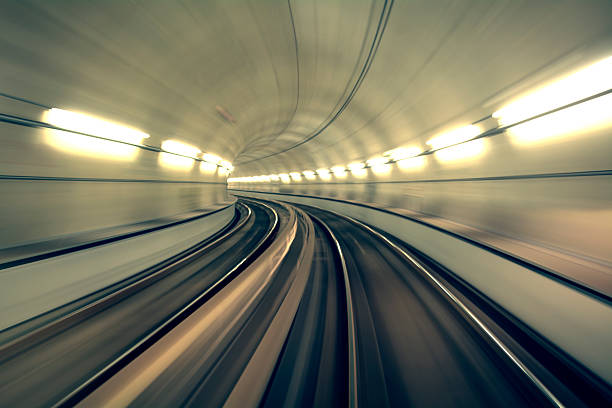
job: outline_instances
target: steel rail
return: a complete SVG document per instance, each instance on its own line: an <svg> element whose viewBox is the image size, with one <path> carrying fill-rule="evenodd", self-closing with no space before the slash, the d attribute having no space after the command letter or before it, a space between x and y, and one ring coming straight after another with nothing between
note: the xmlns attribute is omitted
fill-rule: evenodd
<svg viewBox="0 0 612 408"><path fill-rule="evenodd" d="M251 356L223 405L226 408L258 405L264 396L278 364L279 359L285 347L299 307L303 298L305 288L310 277L315 244L314 237L314 226L311 219L299 208L282 202L270 201L270 203L280 206L289 212L288 232L274 244L280 243L281 252L271 246L265 253L271 259L278 259L276 266L265 265L263 269L269 269L268 276L278 276L287 267L292 271L284 277L290 283L285 291L278 292L276 296L280 295L280 302ZM297 252L295 262L284 265L289 253L292 249ZM295 244L298 230L304 239L299 246ZM192 405L192 400L185 405ZM273 283L271 278L267 285ZM255 263L251 268L256 268ZM273 295L269 293L263 296Z"/></svg>
<svg viewBox="0 0 612 408"><path fill-rule="evenodd" d="M14 354L17 350L25 348L36 342L38 337L43 336L47 337L71 326L120 301L128 296L166 276L177 266L219 243L243 227L251 216L252 210L247 205L247 216L228 229L224 227L221 235L214 235L170 258L178 258L156 270L138 278L133 282L80 307L67 314L45 324L12 340L0 345L0 361L4 360L7 354ZM101 289L85 297L104 291L120 282L114 284ZM213 239L201 246L201 245L211 238ZM77 303L81 298L73 301ZM58 310L53 308L50 312ZM168 260L161 262L162 264Z"/></svg>
<svg viewBox="0 0 612 408"><path fill-rule="evenodd" d="M260 203L273 215L272 225L264 237L254 249L229 271L216 282L177 312L167 319L156 328L123 353L100 370L68 394L51 406L55 408L74 406L120 370L141 354L158 340L184 320L221 289L258 256L269 244L278 230L279 220L277 212L269 206ZM191 258L202 251L187 256ZM230 236L230 232L223 237Z"/></svg>
<svg viewBox="0 0 612 408"><path fill-rule="evenodd" d="M521 360L485 324L458 298L432 274L416 259L379 232L358 220L352 218L329 210L324 210L338 217L346 220L366 230L390 247L395 251L405 258L428 278L434 286L438 288L462 313L463 316L481 330L497 347L523 374L527 376L537 389L556 407L563 408L563 404Z"/></svg>
<svg viewBox="0 0 612 408"><path fill-rule="evenodd" d="M330 227L318 217L307 212L308 216L313 219L315 223L319 224L334 244L337 256L340 263L343 275L345 288L347 311L349 359L348 357L349 385L349 393L348 406L351 408L358 408L357 378L357 354L354 311L347 268L343 252L339 242Z"/></svg>

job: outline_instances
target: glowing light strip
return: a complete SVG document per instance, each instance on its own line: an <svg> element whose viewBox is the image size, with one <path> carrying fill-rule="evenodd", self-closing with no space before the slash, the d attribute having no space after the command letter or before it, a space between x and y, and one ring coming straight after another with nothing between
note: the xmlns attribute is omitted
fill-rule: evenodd
<svg viewBox="0 0 612 408"><path fill-rule="evenodd" d="M174 154L196 159L198 154L202 152L194 146L179 141L173 140L166 140L162 142L161 147L164 152L174 153Z"/></svg>
<svg viewBox="0 0 612 408"><path fill-rule="evenodd" d="M136 129L100 118L85 114L56 108L51 108L46 115L46 120L53 125L74 132L101 137L112 141L125 142L132 144L139 144L144 139L149 138L149 134Z"/></svg>
<svg viewBox="0 0 612 408"><path fill-rule="evenodd" d="M468 126L459 127L443 133L434 137L426 142L428 144L435 150L441 149L471 140L482 133L481 127L477 125L466 125Z"/></svg>
<svg viewBox="0 0 612 408"><path fill-rule="evenodd" d="M473 156L482 151L484 142L481 138L503 133L507 128L521 136L531 129L524 124L533 122L533 128L537 128L536 124L545 123L538 119L549 116L558 120L563 119L559 115L570 115L572 120L562 129L576 131L585 126L608 124L611 115L607 114L612 96L608 96L612 88L612 55L556 82L541 87L494 112L491 116L499 121L499 127L485 131L478 125L474 124L459 127L435 136L425 143L431 146L430 150L424 151L417 147L401 147L387 151L380 156L369 159L366 166L372 169L382 168L393 162L405 167L416 167L424 165L422 161L415 161L420 157L436 153L436 157L444 161L449 161L465 157ZM352 173L365 172L366 164L362 162L352 162L345 167ZM329 178L330 169L317 169L316 175ZM593 112L582 112L580 117L575 115L579 110L578 106L591 107ZM341 166L333 166L331 172L337 174L347 170ZM315 175L313 171L305 170L303 174L309 179ZM542 130L538 129L537 135L545 134ZM555 130L547 133L555 134L562 132ZM546 122L547 130L552 126ZM530 137L525 139L535 139L530 133Z"/></svg>
<svg viewBox="0 0 612 408"><path fill-rule="evenodd" d="M538 115L606 91L612 88L612 55L553 83L541 87L505 106L493 113L492 117L497 119L501 125L506 126Z"/></svg>

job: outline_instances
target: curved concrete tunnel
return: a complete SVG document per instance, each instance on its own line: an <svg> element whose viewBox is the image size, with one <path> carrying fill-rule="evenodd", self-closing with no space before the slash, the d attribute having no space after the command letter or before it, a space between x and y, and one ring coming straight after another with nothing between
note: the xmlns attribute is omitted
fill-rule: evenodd
<svg viewBox="0 0 612 408"><path fill-rule="evenodd" d="M534 267L560 281L576 285L609 307L612 291L612 4L606 0L566 1L458 0L416 1L391 0L283 1L78 2L4 1L0 18L0 263L10 269L23 259L95 239L104 239L216 211L234 204L236 195L309 203L326 202L340 213L347 203L404 217ZM18 297L5 309L2 328L10 327L12 310L26 310ZM608 351L603 368L594 369L601 378L612 379L612 362ZM164 252L159 259L186 248L188 240ZM64 279L58 289L70 291L76 275ZM229 218L205 228L219 230ZM401 238L411 245L421 237Z"/></svg>

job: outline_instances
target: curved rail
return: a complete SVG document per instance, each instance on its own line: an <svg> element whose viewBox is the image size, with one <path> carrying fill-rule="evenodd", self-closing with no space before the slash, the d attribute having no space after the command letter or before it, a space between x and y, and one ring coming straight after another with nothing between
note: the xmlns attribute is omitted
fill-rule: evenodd
<svg viewBox="0 0 612 408"><path fill-rule="evenodd" d="M357 391L357 364L356 345L355 322L350 285L345 259L339 242L332 231L327 224L323 222L320 218L308 213L308 215L311 219L321 226L333 243L341 266L344 279L346 298L347 313L349 348L349 395L348 406L352 408L357 408L358 404Z"/></svg>
<svg viewBox="0 0 612 408"><path fill-rule="evenodd" d="M80 299L75 300L70 304L79 303L90 296L104 294L100 297L60 317L43 324L37 328L18 336L12 340L0 345L0 360L6 355L26 347L34 342L39 341L41 336L47 337L83 320L101 310L114 304L138 290L164 277L175 267L225 240L229 236L242 228L252 216L252 210L246 205L247 215L236 223L235 220L218 232L182 252L159 264L140 273L97 291ZM40 317L38 316L20 323L20 326ZM18 326L14 326L3 331L12 330ZM44 314L56 312L56 308Z"/></svg>
<svg viewBox="0 0 612 408"><path fill-rule="evenodd" d="M463 317L479 328L482 334L490 339L497 347L542 393L553 405L560 408L565 406L561 402L523 362L503 343L499 337L495 335L491 329L480 319L459 299L433 275L417 260L382 234L363 223L350 217L339 214L332 211L326 210L338 217L346 220L364 229L391 248L407 260L430 280L431 283L436 287L460 310Z"/></svg>
<svg viewBox="0 0 612 408"><path fill-rule="evenodd" d="M260 392L259 385L265 386L267 377L267 367L274 366L276 351L282 348L282 331L276 330L279 324L290 326L292 319L288 316L282 317L287 301L294 304L300 293L287 288L287 274L280 272L283 265L290 267L285 261L287 254L303 251L300 245L293 245L299 227L294 208L282 206L288 212L278 211L280 218L279 229L263 256L258 257L209 299L170 331L82 401L86 405L152 405L219 406L229 404L232 394L240 406L254 406ZM152 384L169 384L171 388L160 394L158 387ZM191 373L178 383L174 383L175 378L183 377L184 369ZM296 286L293 280L292 289Z"/></svg>
<svg viewBox="0 0 612 408"><path fill-rule="evenodd" d="M290 215L286 235L278 238L270 249L270 260L276 260L276 267L266 262L264 268L274 272L274 276L284 276L287 282L291 282L284 293L273 318L269 322L266 330L252 354L242 373L224 403L224 407L229 408L233 407L254 406L260 403L277 364L278 359L281 354L299 306L303 298L304 291L311 272L311 266L314 253L314 228L310 219L298 208L283 203L271 202L288 210ZM269 299L274 292L271 288L266 295ZM293 259L293 262L287 262L286 259ZM278 244L278 249L274 248Z"/></svg>
<svg viewBox="0 0 612 408"><path fill-rule="evenodd" d="M420 218L394 211L388 208L380 207L373 204L334 197L316 196L296 193L248 190L240 189L229 189L236 192L263 194L275 196L279 196L278 200L282 200L281 196L287 196L301 198L313 198L330 202L355 206L376 211L413 222L462 241L516 264L520 265L533 271L591 296L608 304L612 304L612 294L606 292L605 288L600 287L593 282L588 283L564 273L559 272L497 247L464 234L444 228ZM611 173L608 169L593 173L586 172L566 174L573 177L595 175L605 175ZM540 174L539 177L561 177L561 174ZM480 181L495 180L495 177L471 179L473 181ZM238 194L234 193L235 196L246 197ZM519 178L524 176L516 176Z"/></svg>
<svg viewBox="0 0 612 408"><path fill-rule="evenodd" d="M306 206L244 199L240 212L249 214L228 230L183 258L168 260L160 269L68 315L58 323L31 333L28 340L37 343L54 330L65 329L93 315L93 323L113 322L112 316L120 316L120 322L136 322L141 306L110 308L108 313L102 311L130 295L149 303L167 286L189 274L215 272L199 286L186 282L165 299L178 298L146 323L109 348L110 354L98 347L105 341L100 332L88 338L95 340L87 353L74 353L74 362L94 352L98 358L89 368L70 378L70 387L58 388L48 400L55 408L100 401L112 395L111 401L119 401L111 390L119 390L138 403L171 404L180 400L189 405L209 404L277 406L280 402L308 405L310 401L332 401L352 408L380 401L382 405L408 401L450 401L469 387L472 391L465 401L502 401L505 396L560 407L578 400L560 386L568 380L547 371L549 367L494 316L464 292L464 287L447 277L445 269L391 235L387 235L360 221L332 211ZM427 388L449 385L446 396L428 393ZM192 380L179 384L173 381L188 368ZM438 362L427 353L433 345L440 345ZM194 367L184 365L203 353L208 356ZM143 372L151 380L140 384L131 380ZM478 388L498 379L500 390ZM162 398L152 381L169 388ZM194 257L217 244L221 246L200 259ZM174 271L179 272L156 286L151 284ZM439 372L445 369L450 382L440 379ZM222 263L209 269L204 266L217 259ZM319 339L336 339L323 347ZM65 335L79 337L80 328ZM163 369L150 361L165 361ZM23 344L0 348L0 353ZM160 358L170 352L173 358ZM190 343L183 338L199 339ZM52 343L41 343L41 349ZM70 367L68 363L56 367Z"/></svg>
<svg viewBox="0 0 612 408"><path fill-rule="evenodd" d="M133 360L192 313L230 281L262 252L269 244L278 230L279 217L275 210L265 204L261 204L273 215L272 225L264 237L254 249L228 272L224 275L220 279L194 299L127 350L67 395L53 405L53 407L66 407L73 406L88 395L113 375ZM210 248L211 244L176 263L180 263L199 254L206 248ZM231 235L232 231L221 238L225 238Z"/></svg>

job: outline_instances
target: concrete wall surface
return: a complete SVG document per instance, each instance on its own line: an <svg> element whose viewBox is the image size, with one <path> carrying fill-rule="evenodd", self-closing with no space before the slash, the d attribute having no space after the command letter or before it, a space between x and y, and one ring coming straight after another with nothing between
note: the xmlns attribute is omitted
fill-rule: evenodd
<svg viewBox="0 0 612 408"><path fill-rule="evenodd" d="M233 219L235 212L235 205L229 205L224 209L188 222L103 245L5 269L0 271L0 330L7 328L113 284L167 259L185 250L212 235L224 227Z"/></svg>
<svg viewBox="0 0 612 408"><path fill-rule="evenodd" d="M77 134L0 122L0 249L35 243L70 235L141 222L199 210L215 208L227 202L225 175L201 171L197 161L189 159L174 161L157 152L100 140ZM45 120L46 109L0 96L0 112L38 121ZM153 135L142 142L159 146L162 137Z"/></svg>

